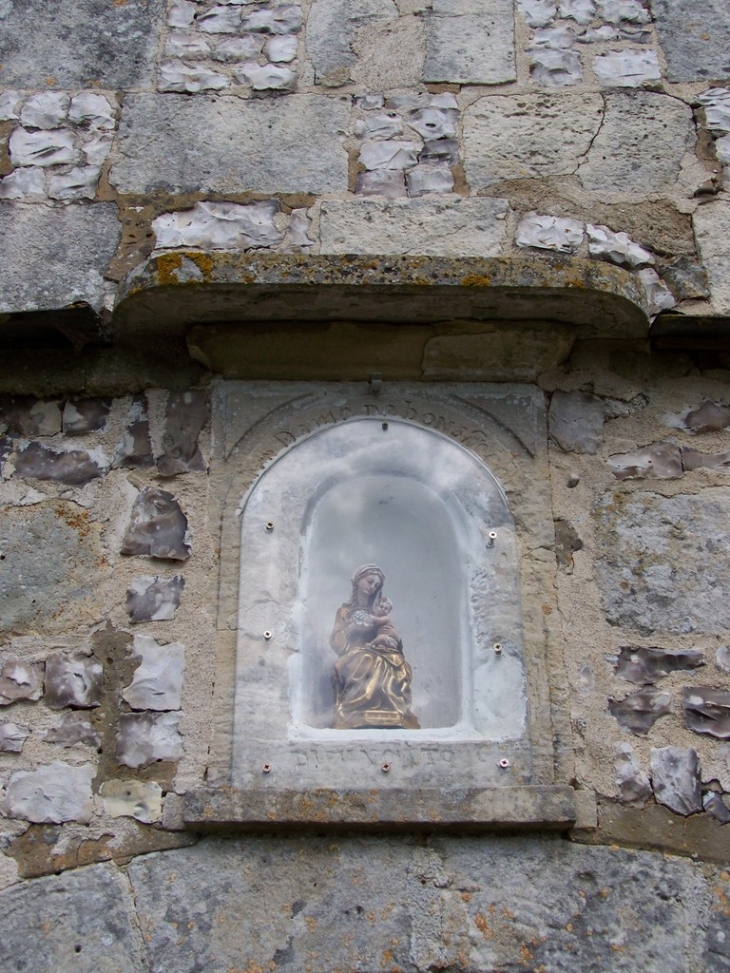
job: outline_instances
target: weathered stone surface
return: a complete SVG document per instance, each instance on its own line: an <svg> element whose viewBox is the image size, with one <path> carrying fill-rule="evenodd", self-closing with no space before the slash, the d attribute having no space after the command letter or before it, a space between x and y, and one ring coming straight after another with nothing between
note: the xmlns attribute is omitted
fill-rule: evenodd
<svg viewBox="0 0 730 973"><path fill-rule="evenodd" d="M559 11L561 17L567 18L575 20L578 24L585 25L590 24L596 16L597 13L595 0L559 0Z"/></svg>
<svg viewBox="0 0 730 973"><path fill-rule="evenodd" d="M76 973L136 973L147 968L144 946L135 916L128 881L114 865L101 864L12 886L0 894L0 966L5 970L45 973L69 971Z"/></svg>
<svg viewBox="0 0 730 973"><path fill-rule="evenodd" d="M395 19L400 15L394 0L365 0L354 5L345 0L313 0L307 22L307 52L312 62L317 83L332 86L338 86L348 82L355 59L352 44L359 28Z"/></svg>
<svg viewBox="0 0 730 973"><path fill-rule="evenodd" d="M616 782L619 798L623 803L636 807L644 807L652 796L652 789L648 776L643 772L632 747L627 743L621 743L616 746L614 764L616 772Z"/></svg>
<svg viewBox="0 0 730 973"><path fill-rule="evenodd" d="M72 747L79 743L98 749L101 744L101 735L90 721L89 714L78 711L66 713L58 725L44 732L43 739L50 743L55 743L67 748Z"/></svg>
<svg viewBox="0 0 730 973"><path fill-rule="evenodd" d="M131 406L128 418L128 424L121 441L115 451L112 462L112 468L145 468L154 465L154 457L150 439L149 420L144 400L137 399Z"/></svg>
<svg viewBox="0 0 730 973"><path fill-rule="evenodd" d="M51 199L67 201L86 199L94 199L100 175L100 166L78 166L70 169L66 172L51 175L48 182L48 195Z"/></svg>
<svg viewBox="0 0 730 973"><path fill-rule="evenodd" d="M703 794L703 807L707 814L722 824L730 823L730 810L724 801L722 795L714 791L709 791Z"/></svg>
<svg viewBox="0 0 730 973"><path fill-rule="evenodd" d="M73 124L99 130L113 130L115 126L116 107L103 95L89 91L82 91L71 98L68 113L68 118Z"/></svg>
<svg viewBox="0 0 730 973"><path fill-rule="evenodd" d="M135 859L128 868L143 932L160 973L194 969L217 970L265 969L272 963L295 969L306 961L318 970L365 970L380 973L394 969L549 970L651 970L660 955L663 971L686 973L697 950L697 932L704 884L699 870L688 861L649 854L587 847L563 841L500 837L428 839L424 844L382 839L281 838L273 847L270 838L252 837L242 841L207 840L193 849ZM240 909L240 902L252 902L251 909Z"/></svg>
<svg viewBox="0 0 730 973"><path fill-rule="evenodd" d="M112 400L108 398L90 398L66 402L62 416L64 434L74 436L104 430L111 407Z"/></svg>
<svg viewBox="0 0 730 973"><path fill-rule="evenodd" d="M4 422L8 433L22 437L51 436L61 431L62 414L59 401L41 401L28 396L2 396L0 400L0 421Z"/></svg>
<svg viewBox="0 0 730 973"><path fill-rule="evenodd" d="M43 664L31 664L18 660L10 660L4 664L0 673L0 705L5 706L19 700L39 700L43 692L44 668Z"/></svg>
<svg viewBox="0 0 730 973"><path fill-rule="evenodd" d="M127 592L126 608L133 624L149 621L171 620L179 606L185 580L183 576L177 575L170 578L144 576L134 580Z"/></svg>
<svg viewBox="0 0 730 973"><path fill-rule="evenodd" d="M667 715L671 712L671 693L663 691L644 689L631 694L620 700L610 697L608 701L608 708L611 715L615 717L620 724L638 735L645 735L660 717Z"/></svg>
<svg viewBox="0 0 730 973"><path fill-rule="evenodd" d="M92 521L86 510L71 502L55 500L18 508L12 506L0 508L0 549L5 556L0 563L0 630L17 634L27 631L55 631L67 625L72 618L77 625L84 617L84 609L96 594L99 583L106 573L106 563L100 539L100 527Z"/></svg>
<svg viewBox="0 0 730 973"><path fill-rule="evenodd" d="M488 96L480 99L464 111L464 163L468 181L473 191L486 187L500 180L574 173L599 129L603 113L603 100L598 94L554 95Z"/></svg>
<svg viewBox="0 0 730 973"><path fill-rule="evenodd" d="M554 20L557 12L555 0L518 0L518 8L529 27L538 28L544 27Z"/></svg>
<svg viewBox="0 0 730 973"><path fill-rule="evenodd" d="M639 91L632 94L613 92L606 93L606 108L604 121L577 173L585 188L592 191L626 193L644 195L669 189L675 184L685 152L692 147L694 130L691 111L687 105L672 97L651 92Z"/></svg>
<svg viewBox="0 0 730 973"><path fill-rule="evenodd" d="M100 788L105 813L113 817L133 817L144 823L153 823L161 818L162 811L162 788L154 781L145 782L133 780L106 780Z"/></svg>
<svg viewBox="0 0 730 973"><path fill-rule="evenodd" d="M14 475L18 477L53 481L75 486L83 485L103 475L106 470L106 464L102 465L86 451L78 450L55 451L36 442L32 442L15 453L14 460L15 470Z"/></svg>
<svg viewBox="0 0 730 973"><path fill-rule="evenodd" d="M552 394L549 412L549 431L551 439L566 451L594 455L599 449L603 439L604 405L601 399L583 392L563 392L559 390Z"/></svg>
<svg viewBox="0 0 730 973"><path fill-rule="evenodd" d="M45 89L48 84L71 90L91 85L113 90L138 87L150 81L166 0L109 4L91 0L69 0L59 9L41 0L24 0L20 3L9 2L2 7L2 32L0 36L0 60L3 64L3 84L32 89Z"/></svg>
<svg viewBox="0 0 730 973"><path fill-rule="evenodd" d="M122 696L132 709L141 710L168 711L180 709L183 678L185 650L183 646L177 643L161 645L152 637L143 635L134 635L132 654L141 662L134 672L132 683L123 690Z"/></svg>
<svg viewBox="0 0 730 973"><path fill-rule="evenodd" d="M584 236L584 224L575 220L546 215L541 215L533 212L527 214L520 221L515 242L518 247L534 247L553 250L560 252L575 253L583 242Z"/></svg>
<svg viewBox="0 0 730 973"><path fill-rule="evenodd" d="M174 496L169 492L153 488L145 488L137 496L131 514L130 523L124 536L121 553L129 555L146 555L162 559L185 560L190 557L191 549L187 541L187 520Z"/></svg>
<svg viewBox="0 0 730 973"><path fill-rule="evenodd" d="M656 53L651 51L624 50L626 51L611 51L595 56L592 65L593 70L601 84L609 86L630 87L638 87L648 82L655 82L661 79L661 72Z"/></svg>
<svg viewBox="0 0 730 973"><path fill-rule="evenodd" d="M432 193L443 195L451 192L454 187L454 179L450 170L445 166L433 166L423 165L415 168L408 172L406 177L409 197L416 197Z"/></svg>
<svg viewBox="0 0 730 973"><path fill-rule="evenodd" d="M0 208L0 312L11 312L58 308L78 302L87 303L98 310L103 305L105 292L103 273L117 247L121 233L116 204L96 203L92 205L69 205L59 208L40 206L4 206Z"/></svg>
<svg viewBox="0 0 730 973"><path fill-rule="evenodd" d="M70 102L70 98L65 92L49 91L44 91L29 97L25 102L20 114L21 125L38 129L54 129L59 127L63 124L67 117Z"/></svg>
<svg viewBox="0 0 730 973"><path fill-rule="evenodd" d="M119 719L119 731L117 735L117 759L119 763L135 769L146 766L157 761L178 761L184 754L182 737L177 728L182 715L178 712L157 713L122 714Z"/></svg>
<svg viewBox="0 0 730 973"><path fill-rule="evenodd" d="M72 132L64 129L29 131L22 128L16 128L11 135L8 144L11 163L15 166L31 166L46 167L76 163L81 160Z"/></svg>
<svg viewBox="0 0 730 973"><path fill-rule="evenodd" d="M697 733L707 734L720 739L730 739L730 691L709 687L684 687L682 695L685 719L690 729Z"/></svg>
<svg viewBox="0 0 730 973"><path fill-rule="evenodd" d="M679 420L679 427L696 434L718 431L730 427L730 408L722 404L716 403L710 400L705 400L698 408L687 411Z"/></svg>
<svg viewBox="0 0 730 973"><path fill-rule="evenodd" d="M702 810L702 801L699 758L694 749L684 749L669 746L652 749L650 758L652 782L657 801L679 814L686 815Z"/></svg>
<svg viewBox="0 0 730 973"><path fill-rule="evenodd" d="M404 198L407 194L404 175L402 171L378 169L359 173L357 177L355 191L357 195L374 196L381 196L388 199Z"/></svg>
<svg viewBox="0 0 730 973"><path fill-rule="evenodd" d="M676 82L686 82L730 78L730 20L725 0L706 0L699 8L693 0L652 0L652 10L660 43L668 64L668 80Z"/></svg>
<svg viewBox="0 0 730 973"><path fill-rule="evenodd" d="M407 251L414 254L443 255L457 250L462 256L483 256L499 254L505 231L504 217L507 211L507 201L499 199L447 197L437 201L431 198L390 201L376 198L365 198L349 201L327 201L322 204L320 229L322 253L398 254Z"/></svg>
<svg viewBox="0 0 730 973"><path fill-rule="evenodd" d="M644 646L635 647L623 645L614 668L617 676L636 684L650 684L676 671L690 671L705 665L704 655L696 650L678 650Z"/></svg>
<svg viewBox="0 0 730 973"><path fill-rule="evenodd" d="M530 75L534 81L547 87L559 87L577 84L582 80L583 74L580 57L573 51L539 47L528 51L530 62Z"/></svg>
<svg viewBox="0 0 730 973"><path fill-rule="evenodd" d="M368 170L402 170L416 165L419 148L418 144L408 141L390 140L388 141L369 141L364 143L361 148L358 161Z"/></svg>
<svg viewBox="0 0 730 973"><path fill-rule="evenodd" d="M31 731L26 727L10 722L0 722L0 752L11 753L21 753L25 742Z"/></svg>
<svg viewBox="0 0 730 973"><path fill-rule="evenodd" d="M44 702L52 709L68 707L83 709L93 708L101 704L103 688L103 667L95 657L77 653L72 656L52 655L46 659L45 686Z"/></svg>
<svg viewBox="0 0 730 973"><path fill-rule="evenodd" d="M681 453L682 465L685 472L689 472L693 470L702 468L726 471L730 468L730 451L718 454L708 454L686 447L681 447Z"/></svg>
<svg viewBox="0 0 730 973"><path fill-rule="evenodd" d="M406 118L406 124L417 132L424 140L446 138L456 138L459 118L459 112L455 109L426 107L427 108L411 110Z"/></svg>
<svg viewBox="0 0 730 973"><path fill-rule="evenodd" d="M708 274L712 303L716 312L722 314L730 314L730 251L726 245L730 232L730 204L722 200L715 200L698 207L693 216L693 224L700 256Z"/></svg>
<svg viewBox="0 0 730 973"><path fill-rule="evenodd" d="M609 464L614 476L620 480L639 478L655 478L666 479L680 477L684 471L679 447L670 442L657 442L623 454L615 454L609 457Z"/></svg>
<svg viewBox="0 0 730 973"><path fill-rule="evenodd" d="M652 319L658 314L675 306L677 302L673 294L652 267L646 267L639 270L636 275L644 288L646 296L647 309Z"/></svg>
<svg viewBox="0 0 730 973"><path fill-rule="evenodd" d="M419 163L430 164L439 164L447 166L452 166L457 164L459 160L459 142L455 139L436 139L426 141L418 157Z"/></svg>
<svg viewBox="0 0 730 973"><path fill-rule="evenodd" d="M611 624L624 626L648 634L655 632L685 633L700 632L723 634L730 626L730 605L723 594L730 582L730 569L725 558L717 555L730 543L726 512L730 498L727 488L708 488L699 495L660 496L652 493L636 492L629 496L617 492L604 495L595 508L598 549L602 552L596 564L606 615ZM687 557L690 543L696 557Z"/></svg>
<svg viewBox="0 0 730 973"><path fill-rule="evenodd" d="M271 101L228 99L217 101L190 99L184 96L139 94L127 96L119 134L120 161L112 167L110 181L122 193L162 191L174 193L189 192L237 193L246 191L280 193L318 193L347 191L347 155L340 142L349 125L349 105L337 98L317 95L296 95Z"/></svg>
<svg viewBox="0 0 730 973"><path fill-rule="evenodd" d="M353 133L359 137L387 139L397 135L403 135L403 118L395 112L384 114L367 116L363 119L357 119L353 127Z"/></svg>
<svg viewBox="0 0 730 973"><path fill-rule="evenodd" d="M497 84L515 80L513 7L511 0L433 0L426 22L426 58L423 71L423 80L427 82L447 82L465 84Z"/></svg>
<svg viewBox="0 0 730 973"><path fill-rule="evenodd" d="M96 772L91 764L73 766L57 761L33 771L17 771L12 774L6 788L6 794L2 806L2 812L9 817L22 819L37 823L61 823L65 821L77 821L85 824L91 819L93 808L91 784Z"/></svg>
<svg viewBox="0 0 730 973"><path fill-rule="evenodd" d="M650 252L631 240L625 232L614 232L606 226L587 224L586 229L588 240L589 253L593 256L609 260L614 263L632 268L655 263L655 258Z"/></svg>
<svg viewBox="0 0 730 973"><path fill-rule="evenodd" d="M276 90L288 90L294 88L297 78L297 73L286 65L277 65L268 63L260 66L257 62L249 62L244 64L234 72L234 79L241 84L248 85L255 91Z"/></svg>
<svg viewBox="0 0 730 973"><path fill-rule="evenodd" d="M208 394L206 390L198 389L171 392L168 397L163 445L165 451L157 460L158 471L161 476L168 477L181 473L206 470L206 464L198 444L198 437L209 415Z"/></svg>
<svg viewBox="0 0 730 973"><path fill-rule="evenodd" d="M34 167L25 167L14 170L0 180L0 199L7 200L23 200L27 201L44 199L46 194L46 174L43 169Z"/></svg>
<svg viewBox="0 0 730 973"><path fill-rule="evenodd" d="M730 133L730 90L723 87L712 87L698 95L698 101L703 106L705 113L705 126L716 136L722 133Z"/></svg>
<svg viewBox="0 0 730 973"><path fill-rule="evenodd" d="M213 71L203 65L191 65L179 60L172 60L160 65L158 84L158 90L164 92L178 92L195 93L203 91L220 91L230 86L230 80L226 75Z"/></svg>

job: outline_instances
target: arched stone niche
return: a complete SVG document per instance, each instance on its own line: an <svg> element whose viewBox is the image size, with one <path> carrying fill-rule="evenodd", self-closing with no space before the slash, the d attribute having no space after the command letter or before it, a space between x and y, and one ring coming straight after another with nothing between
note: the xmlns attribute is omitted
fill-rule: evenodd
<svg viewBox="0 0 730 973"><path fill-rule="evenodd" d="M548 668L555 657L549 621L555 570L547 472L544 404L540 392L527 386L393 386L376 396L362 386L223 382L218 390L221 516L223 522L217 724L207 790L187 794L185 817L190 824L431 823L568 825L576 818L571 788L565 785L571 765L558 744L560 714L549 704ZM391 616L412 671L412 710L420 727L362 725L339 729L333 716L332 670L337 657L329 643L336 612L350 597L352 572L363 563L376 563L385 574L384 594L393 602ZM235 676L226 690L226 666L235 654Z"/></svg>

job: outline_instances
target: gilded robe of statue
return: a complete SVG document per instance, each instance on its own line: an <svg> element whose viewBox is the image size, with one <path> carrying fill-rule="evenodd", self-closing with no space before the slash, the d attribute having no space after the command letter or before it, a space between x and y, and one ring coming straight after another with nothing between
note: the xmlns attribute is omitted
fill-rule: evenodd
<svg viewBox="0 0 730 973"><path fill-rule="evenodd" d="M384 574L376 565L363 565L352 578L352 598L337 611L329 644L339 657L334 665L333 682L335 693L335 708L334 727L338 729L377 728L395 728L418 729L420 724L410 710L412 671L403 654L402 642L390 618L392 605L382 594Z"/></svg>

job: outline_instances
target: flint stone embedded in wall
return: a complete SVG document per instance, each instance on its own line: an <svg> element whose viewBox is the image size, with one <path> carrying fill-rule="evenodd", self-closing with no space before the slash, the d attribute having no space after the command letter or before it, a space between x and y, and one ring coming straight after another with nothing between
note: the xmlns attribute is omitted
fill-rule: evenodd
<svg viewBox="0 0 730 973"><path fill-rule="evenodd" d="M701 652L694 650L677 650L642 646L638 647L622 646L615 667L616 676L636 684L649 684L674 672L691 670L705 665L705 659Z"/></svg>
<svg viewBox="0 0 730 973"><path fill-rule="evenodd" d="M720 739L730 739L730 692L710 687L685 687L682 692L685 719L688 727L697 733L707 734Z"/></svg>
<svg viewBox="0 0 730 973"><path fill-rule="evenodd" d="M404 198L407 194L404 175L403 171L387 170L373 170L359 173L357 174L355 194L369 196L381 196L388 199Z"/></svg>
<svg viewBox="0 0 730 973"><path fill-rule="evenodd" d="M659 478L664 479L681 477L684 471L680 449L675 444L668 442L657 442L623 454L615 454L609 457L609 462L613 475L620 480L639 478Z"/></svg>
<svg viewBox="0 0 730 973"><path fill-rule="evenodd" d="M198 437L209 415L207 390L191 389L184 391L174 391L169 393L166 409L165 430L163 438L164 453L157 460L158 473L165 478L180 473L206 470L206 464L198 444Z"/></svg>
<svg viewBox="0 0 730 973"><path fill-rule="evenodd" d="M457 252L463 256L487 256L500 254L505 232L505 216L509 207L504 199L450 197L437 199L427 197L405 200L389 200L365 197L346 201L330 200L322 203L320 227L322 253L396 254L447 255Z"/></svg>
<svg viewBox="0 0 730 973"><path fill-rule="evenodd" d="M97 310L102 309L107 288L103 278L106 267L116 251L121 235L116 203L92 203L50 208L43 206L0 206L0 313L61 308L76 303L87 303Z"/></svg>
<svg viewBox="0 0 730 973"><path fill-rule="evenodd" d="M207 839L193 848L134 858L128 868L143 934L159 971L267 969L275 955L282 969L387 971L396 968L406 970L595 971L631 973L661 969L663 973L686 973L694 966L706 886L700 870L689 860L643 852L584 846L563 840L481 836L431 838L425 846L409 841L380 838L337 840L318 836L281 838ZM251 894L265 884L265 894ZM377 917L375 935L370 917Z"/></svg>
<svg viewBox="0 0 730 973"><path fill-rule="evenodd" d="M555 0L518 0L518 9L528 26L535 28L541 28L546 26L552 22L555 18L557 13Z"/></svg>
<svg viewBox="0 0 730 973"><path fill-rule="evenodd" d="M601 399L582 392L563 392L558 390L553 393L548 416L550 438L565 451L594 455L600 447L603 439L604 405Z"/></svg>
<svg viewBox="0 0 730 973"><path fill-rule="evenodd" d="M248 249L278 246L284 240L284 231L280 224L280 205L278 200L268 200L245 205L226 202L217 203L206 201L196 203L191 209L163 214L152 221L156 239L156 248L190 247L206 249Z"/></svg>
<svg viewBox="0 0 730 973"><path fill-rule="evenodd" d="M14 476L22 478L32 478L58 482L74 486L81 486L106 473L106 464L100 465L88 452L80 450L57 451L44 446L36 442L32 442L24 448L17 451L14 458L15 471Z"/></svg>
<svg viewBox="0 0 730 973"><path fill-rule="evenodd" d="M700 434L713 431L719 431L730 426L730 407L705 400L698 408L688 411L681 419L679 423L680 427L696 434Z"/></svg>
<svg viewBox="0 0 730 973"><path fill-rule="evenodd" d="M145 488L138 495L133 506L128 527L123 539L121 553L128 555L146 555L162 559L185 560L190 557L191 549L186 540L187 530L187 520L174 496L169 492L153 488Z"/></svg>
<svg viewBox="0 0 730 973"><path fill-rule="evenodd" d="M685 816L702 810L702 800L699 759L695 749L684 749L669 746L652 750L650 759L652 782L656 800L677 813Z"/></svg>
<svg viewBox="0 0 730 973"><path fill-rule="evenodd" d="M719 454L706 454L696 450L685 447L681 447L681 453L682 465L685 472L690 472L693 470L702 468L728 471L730 468L730 451Z"/></svg>
<svg viewBox="0 0 730 973"><path fill-rule="evenodd" d="M616 772L616 784L620 801L630 806L643 808L652 797L652 788L648 777L642 770L631 745L626 743L621 743L616 746L614 764Z"/></svg>
<svg viewBox="0 0 730 973"><path fill-rule="evenodd" d="M0 893L0 968L9 972L22 970L37 973L136 973L148 968L146 953L134 911L134 905L128 881L122 872L113 864L99 864L14 885Z"/></svg>
<svg viewBox="0 0 730 973"><path fill-rule="evenodd" d="M497 84L516 80L514 41L514 16L512 0L433 0L426 16L426 56L422 79L427 82L446 82L462 84Z"/></svg>
<svg viewBox="0 0 730 973"><path fill-rule="evenodd" d="M122 696L132 709L141 710L168 711L180 709L181 703L185 650L183 646L177 643L161 645L152 637L143 635L134 635L132 655L141 662L133 674L132 683L122 691Z"/></svg>
<svg viewBox="0 0 730 973"><path fill-rule="evenodd" d="M671 713L671 693L650 689L644 689L629 695L623 699L619 700L609 697L608 704L609 711L621 725L638 735L646 735L657 720L661 717Z"/></svg>
<svg viewBox="0 0 730 973"><path fill-rule="evenodd" d="M30 734L30 730L26 727L10 722L0 722L0 752L11 753L21 753L26 739Z"/></svg>
<svg viewBox="0 0 730 973"><path fill-rule="evenodd" d="M90 605L97 596L100 582L109 572L100 538L101 526L90 519L88 511L74 503L60 500L53 500L18 508L12 506L0 508L0 548L5 556L0 563L0 631L18 634L28 631L40 632L61 630L70 624L81 625ZM17 584L22 576L23 584Z"/></svg>
<svg viewBox="0 0 730 973"><path fill-rule="evenodd" d="M134 580L127 592L126 607L132 624L150 621L171 620L180 604L181 595L186 581L183 576L177 575L170 578L143 576Z"/></svg>
<svg viewBox="0 0 730 973"><path fill-rule="evenodd" d="M7 817L24 819L34 823L61 823L65 821L76 821L87 824L93 813L91 783L95 775L95 768L90 764L72 766L55 760L52 764L43 766L34 771L18 771L12 774L6 788L6 795L2 805L2 811Z"/></svg>
<svg viewBox="0 0 730 973"><path fill-rule="evenodd" d="M695 0L652 0L652 7L659 41L667 62L668 80L674 82L687 82L730 78L730 11L725 0L704 0L700 3Z"/></svg>
<svg viewBox="0 0 730 973"><path fill-rule="evenodd" d="M714 791L709 791L703 794L703 807L708 815L723 824L730 823L730 810L724 801L722 795Z"/></svg>
<svg viewBox="0 0 730 973"><path fill-rule="evenodd" d="M584 224L575 220L539 214L535 212L529 212L520 220L515 241L518 247L534 247L562 252L575 253L584 241Z"/></svg>
<svg viewBox="0 0 730 973"><path fill-rule="evenodd" d="M465 110L463 116L464 140L464 163L468 182L474 192L501 180L573 174L588 150L601 125L604 102L599 94L583 93L579 95L569 94L536 94L488 96L479 99Z"/></svg>
<svg viewBox="0 0 730 973"><path fill-rule="evenodd" d="M695 139L692 113L689 107L674 97L646 91L632 93L607 92L604 122L577 170L578 177L587 190L597 192L645 195L671 189L677 181L684 154L692 148Z"/></svg>
<svg viewBox="0 0 730 973"><path fill-rule="evenodd" d="M730 627L730 602L725 594L730 587L730 564L722 552L730 550L730 527L727 516L730 499L730 489L709 487L700 494L665 497L650 492L638 492L628 495L618 491L605 494L595 506L597 548L601 552L596 568L608 623L648 634L655 632L724 634Z"/></svg>
<svg viewBox="0 0 730 973"><path fill-rule="evenodd" d="M15 396L3 395L0 399L0 421L6 425L7 432L11 435L31 437L40 436L51 436L61 431L62 415L59 401L42 401L29 396Z"/></svg>
<svg viewBox="0 0 730 973"><path fill-rule="evenodd" d="M46 660L44 703L54 710L69 707L83 709L93 708L101 704L103 687L103 667L95 657L77 653L72 656L51 655Z"/></svg>
<svg viewBox="0 0 730 973"><path fill-rule="evenodd" d="M148 414L143 400L136 400L131 406L128 418L129 422L121 440L115 451L112 463L112 469L121 468L146 468L154 465L154 457L151 444Z"/></svg>
<svg viewBox="0 0 730 973"><path fill-rule="evenodd" d="M184 756L182 737L177 728L182 715L178 712L163 712L161 713L146 713L122 714L119 719L119 730L117 736L117 759L119 763L134 769L147 766L157 761L177 761Z"/></svg>
<svg viewBox="0 0 730 973"><path fill-rule="evenodd" d="M297 93L277 100L191 99L183 95L136 94L127 96L119 134L120 159L112 168L109 181L121 193L169 192L222 193L260 192L265 193L307 193L346 192L348 188L348 159L341 142L349 128L349 103L335 97ZM242 133L232 139L231 132Z"/></svg>
<svg viewBox="0 0 730 973"><path fill-rule="evenodd" d="M102 783L99 791L103 801L105 813L113 817L133 817L144 823L152 823L160 819L162 812L162 788L154 781L147 782L132 780L107 780Z"/></svg>
<svg viewBox="0 0 730 973"><path fill-rule="evenodd" d="M90 398L66 402L63 412L63 434L73 436L104 430L111 407L112 400L108 398Z"/></svg>
<svg viewBox="0 0 730 973"><path fill-rule="evenodd" d="M313 64L316 83L331 86L340 86L350 80L350 70L356 60L352 45L359 30L364 27L398 19L399 12L394 0L360 0L356 5L347 0L313 0L307 20L307 52Z"/></svg>
<svg viewBox="0 0 730 973"><path fill-rule="evenodd" d="M651 51L622 50L624 51L610 51L596 56L593 61L592 68L601 84L613 87L638 87L648 82L655 82L661 80L661 72L656 53Z"/></svg>
<svg viewBox="0 0 730 973"><path fill-rule="evenodd" d="M5 663L0 671L0 706L5 706L20 700L38 701L43 693L44 667L42 663L28 663L18 660L12 660Z"/></svg>
<svg viewBox="0 0 730 973"><path fill-rule="evenodd" d="M101 736L89 719L89 715L80 711L73 711L66 714L58 725L43 732L42 737L46 742L58 744L67 748L72 747L79 743L98 749L101 744Z"/></svg>

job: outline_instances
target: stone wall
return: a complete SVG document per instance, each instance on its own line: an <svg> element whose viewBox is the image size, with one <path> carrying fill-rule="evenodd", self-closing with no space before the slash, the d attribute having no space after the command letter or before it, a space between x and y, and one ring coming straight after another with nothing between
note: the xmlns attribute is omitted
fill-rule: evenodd
<svg viewBox="0 0 730 973"><path fill-rule="evenodd" d="M727 824L730 820L730 627L727 507L730 500L730 363L727 353L730 126L730 15L721 0L398 0L274 2L270 0L70 0L57 10L42 0L0 0L0 854L0 965L7 970L393 971L730 970ZM548 583L524 587L525 624L543 633L554 739L543 741L559 782L576 788L578 819L559 834L457 834L451 829L206 835L184 823L185 796L221 777L220 740L229 736L237 620L226 567L232 542L227 515L244 492L233 468L255 475L283 446L240 438L263 414L232 415L242 379L291 405L317 381L357 380L375 415L398 416L402 396L431 382L519 382L546 404L547 424L530 430L545 457L537 492L555 532L538 540L517 520L519 552ZM314 298L286 297L287 281L298 273ZM355 296L385 293L364 312ZM391 396L390 381L412 382Z"/></svg>

